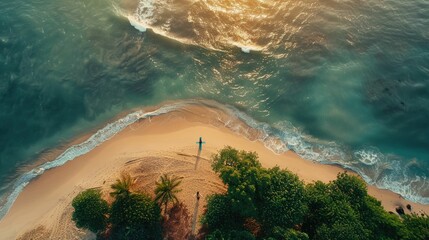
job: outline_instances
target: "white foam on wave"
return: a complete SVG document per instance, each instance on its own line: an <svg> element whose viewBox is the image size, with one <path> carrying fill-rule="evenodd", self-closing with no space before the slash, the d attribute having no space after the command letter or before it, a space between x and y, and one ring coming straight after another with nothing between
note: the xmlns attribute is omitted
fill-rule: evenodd
<svg viewBox="0 0 429 240"><path fill-rule="evenodd" d="M136 11L136 16L139 21L142 21L148 23L146 24L150 24L153 20L155 8L155 1L153 0L141 0L138 5L138 7Z"/></svg>
<svg viewBox="0 0 429 240"><path fill-rule="evenodd" d="M429 188L429 182L426 176L411 175L407 173L406 167L399 161L393 161L390 165L390 174L386 174L381 176L378 180L375 185L379 188L384 189L388 189L401 195L413 202L418 202L424 204L429 204L429 198L427 197L421 196L421 192L427 192ZM402 181L398 181L399 178Z"/></svg>
<svg viewBox="0 0 429 240"><path fill-rule="evenodd" d="M263 47L252 45L248 45L232 44L240 48L243 53L258 52L262 51L263 49Z"/></svg>
<svg viewBox="0 0 429 240"><path fill-rule="evenodd" d="M8 212L10 208L24 188L28 185L30 181L44 173L47 170L63 165L67 162L72 160L89 152L104 142L110 139L131 124L141 119L144 119L149 117L161 115L175 110L181 107L182 103L175 104L164 106L154 111L145 113L142 111L138 111L131 113L124 117L112 123L108 124L85 141L79 144L71 146L53 161L47 162L30 171L25 173L19 177L13 185L12 192L7 196L5 204L0 207L0 219L4 217Z"/></svg>
<svg viewBox="0 0 429 240"><path fill-rule="evenodd" d="M155 2L152 0L143 0L139 2L138 7L133 15L130 15L126 16L128 19L131 25L139 31L142 32L146 32L153 20L155 8Z"/></svg>
<svg viewBox="0 0 429 240"><path fill-rule="evenodd" d="M199 43L192 39L174 34L171 30L171 19L163 24L158 23L163 21L157 18L161 17L156 14L162 15L162 10L166 7L164 5L169 3L157 2L154 0L140 0L137 8L133 14L126 13L119 9L117 9L119 15L126 17L131 25L136 29L141 32L146 32L150 29L152 32L165 38L179 42L183 44L191 45L200 47L208 50L220 52L226 52L226 50L218 47L212 44L208 44L208 42ZM252 51L261 51L265 48L255 45L245 45L234 42L229 44L231 44L235 46L240 48L244 53L249 53ZM156 10L159 9L160 13ZM227 42L229 40L224 40Z"/></svg>
<svg viewBox="0 0 429 240"><path fill-rule="evenodd" d="M384 159L384 156L378 149L372 148L368 149L362 149L355 152L354 154L357 159L357 160L366 165L373 165L380 161L380 160Z"/></svg>
<svg viewBox="0 0 429 240"><path fill-rule="evenodd" d="M368 184L375 184L378 188L388 189L395 192L412 201L429 205L429 197L423 197L419 191L429 188L429 180L424 176L416 176L410 177L404 170L404 166L398 161L389 162L376 148L365 148L352 153L347 153L345 149L335 143L330 142L322 143L304 134L290 123L282 122L272 126L266 123L256 121L255 119L233 107L210 102L210 103L190 100L164 106L153 111L145 113L141 111L134 112L112 123L108 124L82 143L70 147L53 161L47 162L20 176L13 185L12 192L7 196L6 203L0 207L0 219L5 216L18 196L31 180L42 174L47 170L60 166L76 158L89 152L102 143L108 140L131 124L139 120L168 113L194 104L199 105L203 104L220 109L232 119L226 120L217 119L230 129L251 140L261 141L267 148L277 154L283 153L292 150L305 159L311 160L326 164L337 164L357 172ZM389 174L382 174L387 161ZM375 173L369 175L363 168L368 168Z"/></svg>
<svg viewBox="0 0 429 240"><path fill-rule="evenodd" d="M241 47L242 52L246 53L250 53L251 49L248 47Z"/></svg>
<svg viewBox="0 0 429 240"><path fill-rule="evenodd" d="M129 21L130 25L140 32L145 33L150 29L153 33L171 40L184 44L197 46L194 42L189 39L175 36L169 33L169 26L164 25L161 27L154 26L153 21L154 23L154 12L155 6L154 1L141 1L135 13L131 15L124 12L119 9L117 10L118 14L124 17ZM214 51L221 51L221 50L213 48L206 48Z"/></svg>
<svg viewBox="0 0 429 240"><path fill-rule="evenodd" d="M139 20L139 18L134 15L128 15L126 17L131 25L136 29L141 32L146 32L149 28L154 33L163 37L167 38L167 39L179 42L183 44L191 45L195 45L195 43L194 43L188 39L176 37L171 35L166 31L160 28L153 27L143 20ZM215 49L211 49L209 50L220 51L216 49Z"/></svg>
<svg viewBox="0 0 429 240"><path fill-rule="evenodd" d="M374 147L366 147L356 151L350 151L345 147L333 142L322 142L309 136L304 134L298 129L288 122L284 122L278 123L272 126L265 123L258 122L246 114L231 106L220 107L230 115L236 117L245 123L250 127L260 131L256 140L263 142L267 148L278 154L291 150L303 158L309 160L325 164L336 164L353 171L359 174L365 182L376 186L382 189L387 189L399 194L405 198L418 203L429 204L429 197L426 197L429 187L429 179L425 176L419 176L407 171L407 168L404 163L391 157L389 158ZM249 138L247 129L243 130L243 126L235 123L230 119L225 126L237 132L243 136Z"/></svg>
<svg viewBox="0 0 429 240"><path fill-rule="evenodd" d="M225 40L231 45L240 48L242 52L246 53L255 52L260 52L264 50L266 48L258 45L247 42L248 43L244 43L232 41Z"/></svg>
<svg viewBox="0 0 429 240"><path fill-rule="evenodd" d="M142 24L144 23L138 21L134 16L129 16L127 17L131 25L139 31L142 32L146 32L148 27L146 26L148 25Z"/></svg>

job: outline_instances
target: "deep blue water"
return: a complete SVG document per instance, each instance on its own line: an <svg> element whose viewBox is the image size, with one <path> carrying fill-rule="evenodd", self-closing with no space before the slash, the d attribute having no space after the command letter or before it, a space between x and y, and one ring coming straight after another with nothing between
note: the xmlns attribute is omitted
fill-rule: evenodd
<svg viewBox="0 0 429 240"><path fill-rule="evenodd" d="M80 0L72 1L22 0L10 1L0 0L0 182L3 195L20 174L22 167L32 163L41 153L57 147L113 118L118 114L136 107L149 106L171 100L199 98L214 100L225 105L231 105L259 122L268 123L270 134L281 137L294 151L311 160L342 165L357 171L369 182L393 190L414 201L429 203L429 27L429 2L424 0L411 1L397 0L380 1L252 0L182 0L160 1Z"/></svg>

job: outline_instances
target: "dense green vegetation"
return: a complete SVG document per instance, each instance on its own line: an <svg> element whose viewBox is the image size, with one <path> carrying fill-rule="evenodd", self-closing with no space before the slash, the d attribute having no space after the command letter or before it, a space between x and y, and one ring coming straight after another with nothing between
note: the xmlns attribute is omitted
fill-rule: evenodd
<svg viewBox="0 0 429 240"><path fill-rule="evenodd" d="M324 183L319 181L306 185L292 172L275 167L268 169L262 167L256 153L237 150L227 146L212 158L212 167L228 187L226 193L208 196L207 209L201 220L207 232L198 236L209 240L246 239L263 239L272 240L281 239L304 240L362 240L366 239L387 240L429 240L429 216L422 214L398 215L386 212L379 201L368 195L366 185L360 178L344 173L338 174L337 179L328 183ZM72 204L74 208L73 219L78 227L87 229L97 234L98 239L162 239L160 206L167 209L168 203L178 201L176 194L181 190L177 188L181 182L177 177L162 176L156 183L155 201L148 194L132 192L133 179L128 174L124 174L111 186L112 190L110 194L114 199L110 205L103 199L99 190L89 189L82 192L74 198Z"/></svg>
<svg viewBox="0 0 429 240"><path fill-rule="evenodd" d="M160 221L161 219L159 206L146 194L139 194L131 193L130 195L122 197L118 197L112 204L109 218L112 226L111 231L111 239L161 239L161 228Z"/></svg>
<svg viewBox="0 0 429 240"><path fill-rule="evenodd" d="M115 239L126 240L137 239L141 240L148 239L162 239L161 218L161 211L155 200L145 193L137 193L130 191L134 181L129 174L122 174L111 187L113 191L110 194L114 199L110 205L102 198L99 190L91 189L86 190L77 195L73 200L72 205L74 208L73 219L78 227L87 229L97 234L97 239ZM167 202L174 200L177 201L176 193L179 191L178 187L180 183L176 178L172 178L166 175L163 175L157 185L164 187L156 189L156 194L164 197L160 203L166 207Z"/></svg>
<svg viewBox="0 0 429 240"><path fill-rule="evenodd" d="M75 210L73 213L72 218L76 223L76 227L85 228L93 232L98 233L102 231L106 228L107 224L107 216L109 209L108 203L103 199L101 198L101 194L99 190L92 189L88 189L80 193L73 199L72 204Z"/></svg>
<svg viewBox="0 0 429 240"><path fill-rule="evenodd" d="M360 178L344 173L339 174L336 180L329 183L317 182L306 185L294 174L286 170L282 170L277 167L269 169L262 168L256 153L239 151L230 147L226 147L213 157L212 167L228 187L227 194L216 194L208 197L207 211L202 220L209 232L206 239L294 239L341 240L378 239L382 240L395 239L429 239L429 217L425 215L405 215L401 218L384 210L379 201L368 195L366 185Z"/></svg>

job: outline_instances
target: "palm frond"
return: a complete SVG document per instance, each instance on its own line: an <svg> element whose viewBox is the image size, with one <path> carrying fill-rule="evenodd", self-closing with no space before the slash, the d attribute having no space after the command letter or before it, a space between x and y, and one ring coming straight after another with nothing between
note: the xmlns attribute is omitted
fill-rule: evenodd
<svg viewBox="0 0 429 240"><path fill-rule="evenodd" d="M176 193L180 192L182 190L176 188L181 184L181 180L178 180L181 178L175 177L171 177L166 174L162 174L164 175L161 175L159 181L156 182L155 196L155 200L161 205L165 205L165 211L169 202L178 202L178 197L177 199Z"/></svg>
<svg viewBox="0 0 429 240"><path fill-rule="evenodd" d="M131 191L131 188L133 184L133 180L131 176L127 173L122 172L120 177L118 180L117 178L115 183L111 185L112 190L114 191L109 194L113 197L116 197L125 195L129 195Z"/></svg>

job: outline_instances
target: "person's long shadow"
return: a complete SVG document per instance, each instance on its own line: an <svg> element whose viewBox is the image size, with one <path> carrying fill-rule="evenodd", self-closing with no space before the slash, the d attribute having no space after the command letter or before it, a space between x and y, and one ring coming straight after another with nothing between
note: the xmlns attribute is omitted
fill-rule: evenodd
<svg viewBox="0 0 429 240"><path fill-rule="evenodd" d="M199 149L197 155L195 165L194 170L197 170L198 164L199 163L202 150L203 149Z"/></svg>
<svg viewBox="0 0 429 240"><path fill-rule="evenodd" d="M198 212L199 200L199 198L197 198L197 199L194 210L192 221L192 228L191 232L192 230L191 234L193 235L195 232L196 225Z"/></svg>

